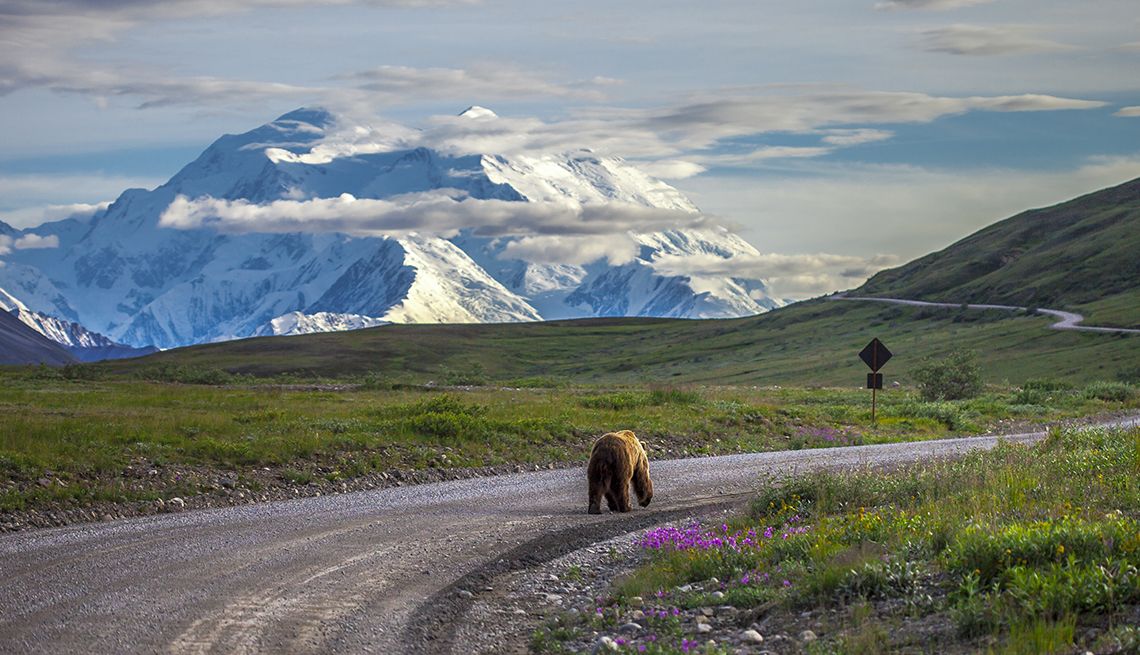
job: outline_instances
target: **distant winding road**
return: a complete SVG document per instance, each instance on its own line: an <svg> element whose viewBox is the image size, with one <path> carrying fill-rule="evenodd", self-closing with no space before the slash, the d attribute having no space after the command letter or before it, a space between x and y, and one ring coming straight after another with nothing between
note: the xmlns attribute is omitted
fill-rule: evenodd
<svg viewBox="0 0 1140 655"><path fill-rule="evenodd" d="M1079 325L1084 319L1083 315L1059 310L1037 308L1038 312L1054 316L1061 320L1049 326L1054 329L1066 329L1118 333L1135 333L1140 334L1140 329L1083 326ZM879 302L918 306L952 308L961 307L962 303L938 303L922 301L899 299L863 297L847 297L845 291L831 296L830 299L841 300ZM1027 310L1027 307L989 304L966 304L967 309L976 309Z"/></svg>
<svg viewBox="0 0 1140 655"><path fill-rule="evenodd" d="M972 437L913 443L767 453L652 462L656 495L650 507L624 515L587 515L583 468L563 469L157 516L0 535L0 653L163 653L452 653L456 629L484 586L498 575L535 566L595 542L671 520L742 505L761 479L820 466L899 464L994 446L1001 439L1032 441L1044 436L1041 432L1004 437Z"/></svg>

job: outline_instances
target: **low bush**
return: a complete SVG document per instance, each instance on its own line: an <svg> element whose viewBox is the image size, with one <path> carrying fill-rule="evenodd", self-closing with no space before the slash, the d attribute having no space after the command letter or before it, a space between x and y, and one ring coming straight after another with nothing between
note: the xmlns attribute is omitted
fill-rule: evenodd
<svg viewBox="0 0 1140 655"><path fill-rule="evenodd" d="M1125 402L1134 398L1137 394L1136 388L1128 384L1121 382L1099 381L1089 385L1084 389L1083 393L1086 398L1096 399L1108 402Z"/></svg>
<svg viewBox="0 0 1140 655"><path fill-rule="evenodd" d="M452 393L444 393L437 395L431 395L423 399L410 403L391 405L375 410L374 413L385 418L407 418L416 417L428 414L442 414L480 416L486 413L487 407L481 404L464 402L458 394Z"/></svg>
<svg viewBox="0 0 1140 655"><path fill-rule="evenodd" d="M984 391L984 383L982 379L976 351L968 350L959 350L940 360L925 357L911 374L912 378L916 381L923 400L934 401L967 399L976 397Z"/></svg>
<svg viewBox="0 0 1140 655"><path fill-rule="evenodd" d="M519 378L502 381L502 386L510 388L552 389L564 388L568 386L567 382L543 377L530 377L526 378Z"/></svg>
<svg viewBox="0 0 1140 655"><path fill-rule="evenodd" d="M654 387L647 393L620 392L583 397L578 401L581 406L591 409L605 409L617 411L627 410L642 407L658 407L666 405L698 405L703 403L703 398L699 393L672 387Z"/></svg>
<svg viewBox="0 0 1140 655"><path fill-rule="evenodd" d="M627 392L620 392L601 395L583 397L578 401L581 406L590 409L602 409L616 411L623 411L648 405L646 394L638 394Z"/></svg>
<svg viewBox="0 0 1140 655"><path fill-rule="evenodd" d="M890 416L917 419L930 419L936 421L951 430L960 431L970 429L972 425L957 406L952 403L943 401L925 402L918 402L910 401L885 409L884 414Z"/></svg>
<svg viewBox="0 0 1140 655"><path fill-rule="evenodd" d="M166 363L160 363L146 366L139 370L138 375L141 379L161 382L204 385L226 385L247 380L242 376L237 376L218 368L206 368L194 366L183 366Z"/></svg>
<svg viewBox="0 0 1140 655"><path fill-rule="evenodd" d="M102 368L94 364L76 363L68 363L61 367L43 366L29 367L32 371L32 377L38 379L56 380L60 379L72 381L96 381L104 378L104 372Z"/></svg>
<svg viewBox="0 0 1140 655"><path fill-rule="evenodd" d="M444 377L447 384L453 386L481 386L487 384L488 379L486 374L485 367L480 362L473 362L464 368L457 370L443 369Z"/></svg>
<svg viewBox="0 0 1140 655"><path fill-rule="evenodd" d="M1034 390L1045 392L1059 391L1072 389L1072 385L1066 381L1055 378L1036 378L1028 380L1022 385L1022 389L1027 391Z"/></svg>

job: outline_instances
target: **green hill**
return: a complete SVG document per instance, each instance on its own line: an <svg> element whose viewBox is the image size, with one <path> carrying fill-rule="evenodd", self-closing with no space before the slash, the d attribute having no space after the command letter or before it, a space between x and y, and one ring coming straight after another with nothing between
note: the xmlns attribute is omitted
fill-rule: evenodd
<svg viewBox="0 0 1140 655"><path fill-rule="evenodd" d="M328 378L355 381L369 375L393 382L449 384L450 374L477 368L488 382L499 383L534 377L578 384L616 384L651 381L680 384L725 385L795 385L862 386L868 370L857 354L874 336L880 338L895 355L883 371L888 382L910 383L909 374L925 356L943 356L960 347L984 353L983 372L988 381L1020 383L1030 378L1059 377L1080 385L1091 381L1140 378L1140 336L1050 330L1051 317L1017 312L904 307L879 303L816 299L752 317L728 320L696 320L617 318L493 325L391 325L364 330L289 337L269 337L175 349L141 358L95 364L114 376L144 373L148 367L177 366L267 377Z"/></svg>
<svg viewBox="0 0 1140 655"><path fill-rule="evenodd" d="M394 382L449 384L470 370L491 383L537 377L585 384L654 381L684 384L782 385L811 384L858 386L865 382L866 368L856 354L876 336L896 355L884 371L887 380L908 384L908 375L925 356L939 357L961 347L983 354L983 372L988 381L1019 383L1038 377L1063 377L1074 383L1121 379L1140 382L1140 336L1048 329L1052 319L1024 312L907 307L877 303L819 299L795 304L757 316L730 320L692 320L621 318L510 324L436 325L392 325L358 331L244 340L182 348L137 359L98 364L111 375L129 375L164 366L272 377L358 379L368 376ZM1053 207L1026 212L988 227L942 251L879 274L850 294L959 303L1005 304L1074 310L1087 316L1086 324L1140 328L1140 179Z"/></svg>
<svg viewBox="0 0 1140 655"><path fill-rule="evenodd" d="M946 248L895 269L880 272L851 294L944 302L994 303L1076 310L1089 316L1091 323L1124 327L1140 327L1140 218L1140 179L1047 208L1028 211L994 224Z"/></svg>

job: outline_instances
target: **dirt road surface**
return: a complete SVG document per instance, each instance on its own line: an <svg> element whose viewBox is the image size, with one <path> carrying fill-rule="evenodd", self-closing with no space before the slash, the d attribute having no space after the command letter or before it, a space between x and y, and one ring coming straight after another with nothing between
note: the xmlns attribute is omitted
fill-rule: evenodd
<svg viewBox="0 0 1140 655"><path fill-rule="evenodd" d="M841 292L828 297L834 300L844 300L888 303L926 307L954 308L965 307L971 309L993 309L1017 311L1026 311L1028 307L1007 305L981 304L942 303L890 298L851 297L846 296L846 292ZM1109 333L1140 334L1140 329L1085 326L1080 325L1084 320L1084 316L1074 313L1060 310L1036 308L1038 312L1053 316L1059 320L1049 326L1053 329L1089 331Z"/></svg>
<svg viewBox="0 0 1140 655"><path fill-rule="evenodd" d="M553 470L140 518L0 535L0 653L409 653L414 654L464 652L452 642L470 604L499 576L540 564L603 539L705 511L743 505L760 481L818 466L891 465L994 446L999 437L978 437L917 443L754 454L652 462L656 494L650 507L625 514L588 515L584 468ZM1016 441L1041 438L1041 433L1015 436Z"/></svg>

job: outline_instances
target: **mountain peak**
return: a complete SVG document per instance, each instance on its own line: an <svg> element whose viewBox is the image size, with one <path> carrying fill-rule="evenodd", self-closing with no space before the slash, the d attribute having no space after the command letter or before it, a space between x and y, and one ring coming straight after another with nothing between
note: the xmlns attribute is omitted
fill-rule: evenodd
<svg viewBox="0 0 1140 655"><path fill-rule="evenodd" d="M479 106L471 106L461 113L459 116L476 120L489 120L498 118L497 114L490 110Z"/></svg>
<svg viewBox="0 0 1140 655"><path fill-rule="evenodd" d="M329 111L323 108L318 107L316 108L300 108L289 112L277 118L273 123L293 122L298 123L304 123L323 130L327 128L336 122L336 116Z"/></svg>

